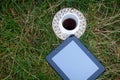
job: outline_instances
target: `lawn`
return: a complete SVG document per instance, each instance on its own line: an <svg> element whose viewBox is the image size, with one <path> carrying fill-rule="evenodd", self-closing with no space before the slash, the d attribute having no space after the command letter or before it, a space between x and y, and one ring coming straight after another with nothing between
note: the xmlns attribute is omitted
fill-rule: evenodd
<svg viewBox="0 0 120 80"><path fill-rule="evenodd" d="M64 8L69 7L75 8L79 10L83 13L86 18L87 22L87 28L83 36L80 37L80 39L91 52L99 59L101 63L105 66L106 70L97 80L120 80L120 1L118 0L0 0L0 80L54 80L61 80L61 79L57 74L48 64L45 59L46 55L47 55L63 41L56 37L52 29L52 20L57 11Z"/></svg>

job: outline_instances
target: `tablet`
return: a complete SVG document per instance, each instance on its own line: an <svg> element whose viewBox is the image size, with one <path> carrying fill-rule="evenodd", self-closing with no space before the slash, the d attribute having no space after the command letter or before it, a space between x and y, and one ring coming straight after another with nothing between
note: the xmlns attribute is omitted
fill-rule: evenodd
<svg viewBox="0 0 120 80"><path fill-rule="evenodd" d="M65 80L95 80L105 69L104 67L93 55L84 45L81 41L79 41L75 36L71 36L68 38L62 43L54 50L48 55L47 55L46 59L47 61L60 76Z"/></svg>

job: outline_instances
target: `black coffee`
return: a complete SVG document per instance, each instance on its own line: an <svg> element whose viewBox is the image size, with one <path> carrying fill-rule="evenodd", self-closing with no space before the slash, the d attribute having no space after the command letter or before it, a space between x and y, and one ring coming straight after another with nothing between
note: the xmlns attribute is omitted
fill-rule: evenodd
<svg viewBox="0 0 120 80"><path fill-rule="evenodd" d="M63 25L64 28L68 30L72 30L76 27L76 23L75 20L74 20L70 18L69 18L65 20L64 20L62 25Z"/></svg>

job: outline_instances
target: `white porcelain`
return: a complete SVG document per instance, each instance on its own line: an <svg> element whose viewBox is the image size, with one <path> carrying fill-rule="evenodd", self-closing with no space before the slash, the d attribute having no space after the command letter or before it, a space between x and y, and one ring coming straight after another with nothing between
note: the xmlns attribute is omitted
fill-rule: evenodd
<svg viewBox="0 0 120 80"><path fill-rule="evenodd" d="M82 34L83 36L84 31L85 33L86 25L86 20L83 14L79 11L75 9L71 8L65 8L61 10L56 13L53 19L52 26L55 33L57 37L58 37L63 40L64 40L70 36L71 35L75 35L78 39ZM72 30L65 29L63 26L63 21L67 19L69 19L69 18L73 19L76 23L76 27Z"/></svg>

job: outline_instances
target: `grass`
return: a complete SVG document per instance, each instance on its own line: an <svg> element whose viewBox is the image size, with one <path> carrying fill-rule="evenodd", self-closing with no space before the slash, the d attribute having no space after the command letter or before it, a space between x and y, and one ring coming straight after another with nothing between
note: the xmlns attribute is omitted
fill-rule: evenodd
<svg viewBox="0 0 120 80"><path fill-rule="evenodd" d="M72 7L82 11L85 16L87 20L87 27L86 31L82 37L80 39L86 46L101 62L104 66L105 66L106 70L97 80L120 80L120 1L118 0L100 0L102 1L96 0L85 0L87 1L79 0L75 0L77 1L71 0L0 0L0 80L54 80L61 80L61 79L56 73L48 64L45 59L46 55L48 55L53 49L59 45L62 41L56 37L52 29L51 25L53 17L56 13L58 11L63 8L70 7Z"/></svg>

